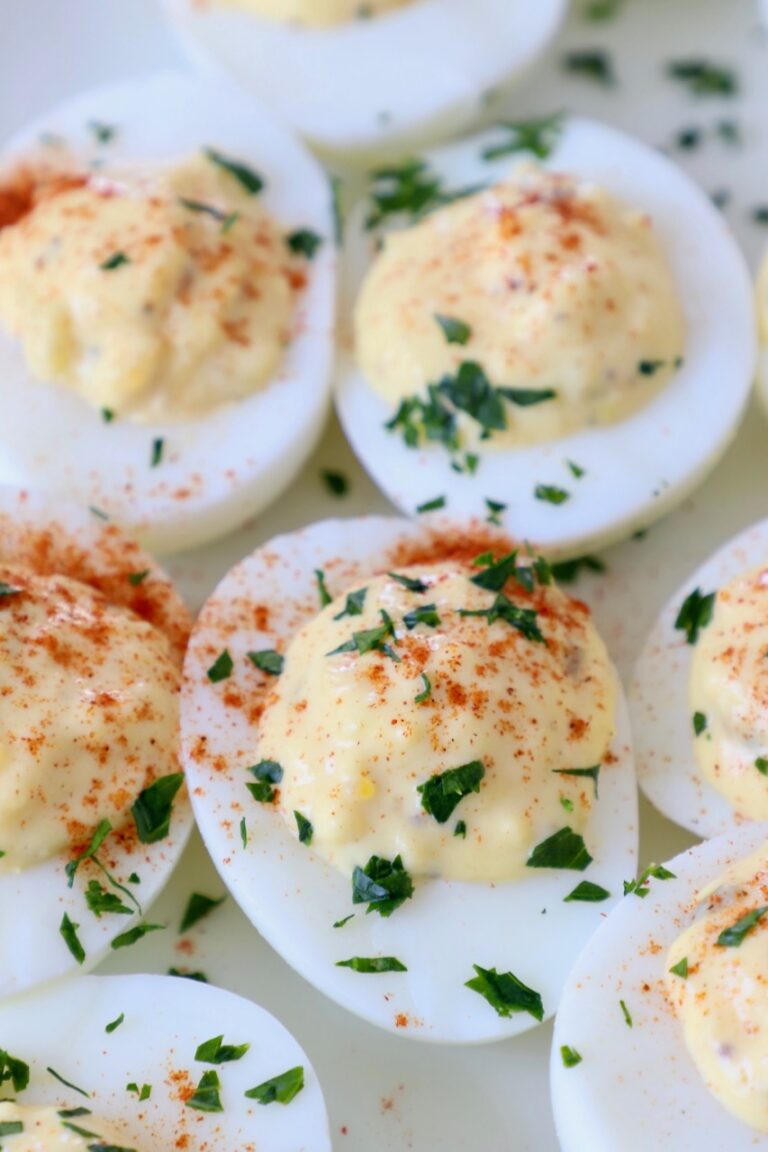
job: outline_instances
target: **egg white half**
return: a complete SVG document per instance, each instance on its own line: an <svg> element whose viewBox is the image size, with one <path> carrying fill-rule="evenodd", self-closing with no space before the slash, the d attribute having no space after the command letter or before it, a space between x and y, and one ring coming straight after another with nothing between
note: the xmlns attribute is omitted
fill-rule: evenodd
<svg viewBox="0 0 768 1152"><path fill-rule="evenodd" d="M751 389L756 355L752 285L745 262L720 213L684 172L648 146L600 123L568 119L544 167L578 175L652 217L681 299L687 331L683 365L670 383L644 408L617 424L588 429L552 442L511 450L487 449L474 476L456 474L442 445L407 449L400 437L384 428L394 409L376 394L356 366L351 318L360 285L373 259L376 234L365 231L366 200L356 206L347 224L342 287L343 331L336 392L338 413L358 458L374 480L400 509L411 514L419 505L441 495L446 499L444 514L455 521L487 516L486 498L508 505L501 518L507 532L547 550L569 555L618 541L669 512L704 479L734 437ZM503 131L493 130L423 157L450 191L504 180L517 160L531 159L521 154L489 162L482 158L483 149L506 139ZM571 499L557 506L535 499L534 488L540 483L564 487ZM586 473L576 480L567 464L574 460Z"/></svg>
<svg viewBox="0 0 768 1152"><path fill-rule="evenodd" d="M188 612L165 574L148 555L113 525L108 525L85 509L53 501L48 495L0 488L0 563L27 563L38 556L46 556L45 570L69 574L98 588L114 601L159 624L173 645L176 658L180 664L190 623ZM71 854L61 853L38 865L15 874L0 874L0 998L79 969L59 930L65 912L78 926L77 933L86 954L82 969L89 969L110 950L113 938L137 925L140 915L104 915L99 919L88 909L84 895L88 880L97 875L90 867L80 867L70 888L64 871ZM192 812L184 787L174 798L169 836L153 844L142 844L137 840L124 844L110 836L99 854L119 882L126 884L145 914L166 883L185 846L193 826ZM131 587L127 574L149 569L149 574L138 588ZM127 884L127 878L135 871L141 883Z"/></svg>
<svg viewBox="0 0 768 1152"><path fill-rule="evenodd" d="M293 836L274 807L254 802L246 789L246 768L259 760L256 728L245 714L258 677L247 658L247 651L286 646L294 630L319 610L314 569L323 569L331 593L355 586L372 573L387 570L402 542L425 540L424 530L403 520L374 517L321 523L271 541L228 573L203 609L188 649L182 694L182 752L198 825L221 877L254 925L285 960L320 990L351 1011L377 1025L422 1040L467 1044L504 1039L536 1025L524 1012L502 1020L481 996L463 986L474 975L473 964L512 973L542 995L546 1016L554 1013L569 966L611 904L562 903L581 878L603 885L617 899L626 877L634 874L637 836L636 794L625 705L620 692L612 750L617 762L605 766L586 841L595 861L584 874L547 870L515 883L492 885L418 881L414 897L388 919L366 914L352 904L351 877L341 874ZM337 968L337 960L381 955L394 956L407 966L408 972L370 975ZM226 647L235 661L232 678L213 685L206 675L213 660ZM260 630L255 606L265 606L270 622ZM354 911L358 914L341 929L331 925ZM248 843L244 848L239 825L244 818Z"/></svg>
<svg viewBox="0 0 768 1152"><path fill-rule="evenodd" d="M568 4L562 0L419 0L376 18L318 30L276 23L238 8L190 0L165 0L166 11L188 54L197 63L231 74L321 149L337 153L388 148L465 129L478 117L492 91L528 70L559 29Z"/></svg>
<svg viewBox="0 0 768 1152"><path fill-rule="evenodd" d="M127 1135L143 1152L180 1147L220 1149L224 1152L253 1148L261 1152L331 1152L327 1114L317 1076L297 1041L273 1016L250 1001L226 991L183 978L148 975L81 977L18 998L0 1007L0 1033L5 1050L30 1065L30 1084L18 1097L19 1104L63 1108L88 1107L94 1114L125 1126ZM214 1067L220 1078L223 1112L211 1114L188 1108L182 1096L213 1065L194 1061L198 1045L223 1034L225 1044L250 1044L250 1050L239 1060ZM305 1086L290 1103L262 1105L244 1096L245 1091L298 1065L304 1068ZM151 1098L142 1102L125 1088L130 1083L151 1085ZM46 1069L51 1068L90 1095L88 1099L58 1082ZM125 1020L108 1035L104 1028L122 1014ZM87 1115L73 1122L87 1127ZM186 1136L189 1144L176 1143Z"/></svg>
<svg viewBox="0 0 768 1152"><path fill-rule="evenodd" d="M680 854L667 864L675 879L650 881L650 893L643 899L631 894L623 899L585 947L567 981L555 1025L550 1070L553 1108L562 1152L648 1152L650 1148L768 1150L768 1135L757 1134L728 1113L708 1090L688 1053L682 1027L664 996L665 959L670 945L692 921L692 904L698 891L720 874L730 863L755 851L768 838L768 824L740 828ZM576 1067L565 1068L560 1050L564 1044L576 1049L583 1059ZM619 1001L624 1000L633 1022L628 1027Z"/></svg>
<svg viewBox="0 0 768 1152"><path fill-rule="evenodd" d="M138 425L124 419L105 424L100 412L65 387L31 380L18 343L0 333L0 483L34 486L65 493L82 504L96 506L138 535L146 546L163 553L191 547L232 530L274 500L298 472L321 434L328 410L333 337L335 254L331 193L327 179L309 154L267 113L228 83L168 73L90 91L53 109L13 138L0 158L3 165L40 148L41 138L61 137L84 163L174 162L212 146L251 165L265 180L263 204L286 229L309 228L323 238L323 245L308 266L308 284L299 301L295 337L286 351L279 375L261 392L199 419L166 425ZM115 127L114 140L100 145L88 125L95 121ZM150 467L154 439L164 439L163 458L158 467Z"/></svg>
<svg viewBox="0 0 768 1152"><path fill-rule="evenodd" d="M768 560L768 519L754 525L727 543L704 563L674 595L661 613L648 638L635 666L628 694L639 786L652 803L671 820L702 837L717 836L744 822L745 818L736 815L725 797L701 776L694 752L691 707L689 701L689 680L694 648L686 642L684 632L674 629L674 622L685 599L698 586L703 595L715 591L744 572Z"/></svg>

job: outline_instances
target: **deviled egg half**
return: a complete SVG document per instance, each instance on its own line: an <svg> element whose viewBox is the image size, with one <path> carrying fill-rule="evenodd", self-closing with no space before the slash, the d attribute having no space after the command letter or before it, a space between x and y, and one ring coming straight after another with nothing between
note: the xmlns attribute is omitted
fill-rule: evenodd
<svg viewBox="0 0 768 1152"><path fill-rule="evenodd" d="M435 0L376 0L362 5L356 0L164 0L168 15L189 54L198 63L232 75L323 151L341 154L364 151L371 154L468 128L504 87L530 68L555 35L566 13L566 0Z"/></svg>
<svg viewBox="0 0 768 1152"><path fill-rule="evenodd" d="M556 1010L562 984L576 954L634 872L637 831L635 786L626 713L618 678L586 607L558 590L545 560L514 549L502 534L477 527L441 537L398 519L365 518L322 522L264 545L226 576L201 612L186 658L182 704L182 750L199 828L221 876L253 923L289 964L338 1003L383 1028L425 1040L462 1044L501 1039L531 1028Z"/></svg>
<svg viewBox="0 0 768 1152"><path fill-rule="evenodd" d="M320 435L329 404L335 277L331 195L328 182L309 154L253 102L228 85L184 75L164 74L86 93L50 111L10 141L0 163L0 481L60 491L115 518L158 552L189 547L233 529L274 499L298 471Z"/></svg>
<svg viewBox="0 0 768 1152"><path fill-rule="evenodd" d="M737 536L704 563L667 604L651 632L636 665L629 693L639 784L653 804L675 822L704 837L715 836L746 820L768 820L768 724L765 717L768 698L768 521L762 521Z"/></svg>
<svg viewBox="0 0 768 1152"><path fill-rule="evenodd" d="M192 827L192 815L178 758L178 701L181 664L191 623L181 599L157 564L118 529L89 511L54 503L48 494L0 489L0 998L94 963L111 949L124 948L163 926L143 919L179 858Z"/></svg>
<svg viewBox="0 0 768 1152"><path fill-rule="evenodd" d="M766 1071L768 1067L768 1029L766 1025L765 954L768 929L768 824L739 828L682 853L665 866L654 866L642 875L588 943L567 980L556 1021L551 1060L551 1088L557 1130L563 1152L645 1152L650 1148L768 1150Z"/></svg>
<svg viewBox="0 0 768 1152"><path fill-rule="evenodd" d="M671 509L704 478L733 438L750 390L756 357L752 291L745 263L719 212L683 172L645 145L599 123L555 117L506 125L403 164L378 169L348 222L343 282L344 329L336 399L342 423L360 461L395 505L408 512L438 505L451 521L491 517L515 537L563 554L618 541Z"/></svg>
<svg viewBox="0 0 768 1152"><path fill-rule="evenodd" d="M170 1152L179 1149L196 1152L331 1152L328 1122L321 1090L311 1064L297 1042L275 1018L251 1002L222 990L183 978L139 975L131 976L84 977L18 997L0 1007L0 1083L3 1087L0 1122L4 1152Z"/></svg>

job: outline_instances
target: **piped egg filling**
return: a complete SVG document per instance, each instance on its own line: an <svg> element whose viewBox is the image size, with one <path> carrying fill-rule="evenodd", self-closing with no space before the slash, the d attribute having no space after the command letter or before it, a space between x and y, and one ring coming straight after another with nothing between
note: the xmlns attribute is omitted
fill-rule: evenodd
<svg viewBox="0 0 768 1152"><path fill-rule="evenodd" d="M588 824L600 768L614 733L615 681L608 655L585 606L554 587L544 561L518 567L514 553L495 561L489 553L470 566L458 561L419 564L374 577L333 599L293 637L260 723L256 788L276 788L280 812L297 835L343 872L351 873L373 856L390 862L399 856L410 874L480 882L506 881L522 875L541 849L577 847Z"/></svg>
<svg viewBox="0 0 768 1152"><path fill-rule="evenodd" d="M727 1110L754 1129L768 1133L768 976L765 962L768 933L768 868L764 846L756 853L732 865L725 874L698 895L698 919L678 937L667 956L666 992L682 1024L689 1053L709 1088Z"/></svg>
<svg viewBox="0 0 768 1152"><path fill-rule="evenodd" d="M768 819L768 567L762 565L738 577L719 589L712 599L704 598L704 613L697 613L701 623L691 661L689 692L695 757L702 776L726 797L737 813L756 820Z"/></svg>
<svg viewBox="0 0 768 1152"><path fill-rule="evenodd" d="M25 568L0 565L0 873L28 869L62 851L82 847L102 820L118 831L130 817L131 807L141 792L158 778L177 773L179 674L166 636L129 610L111 604L103 594L75 580L60 575L37 575Z"/></svg>
<svg viewBox="0 0 768 1152"><path fill-rule="evenodd" d="M591 426L610 424L626 419L668 384L683 359L686 335L681 304L668 262L649 216L626 205L598 186L576 177L527 165L516 168L505 182L448 203L412 226L388 235L359 292L355 320L358 363L371 386L392 405L391 430L412 446L427 441L441 442L447 449L521 446L554 440Z"/></svg>
<svg viewBox="0 0 768 1152"><path fill-rule="evenodd" d="M369 20L379 15L415 2L415 0L217 0L221 4L244 8L255 15L281 23L292 23L318 28L347 24L357 20Z"/></svg>
<svg viewBox="0 0 768 1152"><path fill-rule="evenodd" d="M0 326L21 343L29 371L35 378L68 386L110 420L116 416L155 422L191 419L264 389L277 371L293 334L296 298L306 282L306 257L313 242L310 232L287 236L259 201L262 177L239 161L209 148L204 154L167 167L80 172L20 171L0 192Z"/></svg>
<svg viewBox="0 0 768 1152"><path fill-rule="evenodd" d="M135 1147L125 1148L125 1134L118 1131L110 1122L92 1114L87 1108L76 1111L45 1106L28 1106L5 1101L0 1103L0 1128L3 1152L90 1152L95 1149L116 1152L141 1152Z"/></svg>

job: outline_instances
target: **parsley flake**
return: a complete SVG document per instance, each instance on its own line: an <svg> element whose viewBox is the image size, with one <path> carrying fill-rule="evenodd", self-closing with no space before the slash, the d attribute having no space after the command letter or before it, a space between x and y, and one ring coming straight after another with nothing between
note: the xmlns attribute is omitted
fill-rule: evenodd
<svg viewBox="0 0 768 1152"><path fill-rule="evenodd" d="M294 815L297 825L299 842L303 844L310 845L312 841L314 829L312 824L303 814L298 811L294 811Z"/></svg>
<svg viewBox="0 0 768 1152"><path fill-rule="evenodd" d="M193 1095L185 1101L187 1107L200 1111L210 1113L218 1113L224 1111L220 1095L221 1084L217 1072L213 1070L207 1070L202 1076Z"/></svg>
<svg viewBox="0 0 768 1152"><path fill-rule="evenodd" d="M425 702L431 698L432 690L432 685L429 676L425 673L421 673L421 678L423 685L422 691L417 694L414 699L415 702L420 704Z"/></svg>
<svg viewBox="0 0 768 1152"><path fill-rule="evenodd" d="M244 1093L247 1098L257 1100L260 1105L267 1105L274 1102L284 1105L289 1104L304 1087L304 1070L302 1066L297 1066L250 1089Z"/></svg>
<svg viewBox="0 0 768 1152"><path fill-rule="evenodd" d="M598 49L571 50L562 57L562 67L573 75L587 79L604 87L611 87L616 85L616 78L611 58L606 51Z"/></svg>
<svg viewBox="0 0 768 1152"><path fill-rule="evenodd" d="M269 649L265 650L247 652L248 658L255 667L264 672L270 675L278 676L282 673L284 666L284 656L274 650Z"/></svg>
<svg viewBox="0 0 768 1152"><path fill-rule="evenodd" d="M407 968L401 961L394 957L388 956L378 957L354 957L347 960L336 962L336 967L344 967L363 974L375 974L393 972L406 972Z"/></svg>
<svg viewBox="0 0 768 1152"><path fill-rule="evenodd" d="M601 902L610 898L610 892L598 885L588 881L582 881L564 898L564 902L583 902L594 903Z"/></svg>
<svg viewBox="0 0 768 1152"><path fill-rule="evenodd" d="M326 585L324 572L320 569L315 569L314 571L321 607L324 608L333 601L333 597L329 593Z"/></svg>
<svg viewBox="0 0 768 1152"><path fill-rule="evenodd" d="M768 905L756 908L739 919L736 923L722 931L716 940L716 944L723 947L740 947L747 935L752 931L768 910Z"/></svg>
<svg viewBox="0 0 768 1152"><path fill-rule="evenodd" d="M522 152L529 152L541 160L547 159L551 154L559 139L563 126L563 114L559 112L552 115L520 121L503 121L498 126L498 130L506 132L508 138L483 149L481 156L484 161L491 161Z"/></svg>
<svg viewBox="0 0 768 1152"><path fill-rule="evenodd" d="M472 793L478 793L485 774L485 767L481 761L473 761L464 765L430 777L428 781L418 786L417 791L421 796L421 807L440 824L446 823L462 799Z"/></svg>
<svg viewBox="0 0 768 1152"><path fill-rule="evenodd" d="M696 96L733 96L739 91L738 79L733 70L710 61L701 59L685 59L670 62L666 70L669 77L680 82L687 87L690 93Z"/></svg>
<svg viewBox="0 0 768 1152"><path fill-rule="evenodd" d="M569 1045L563 1045L560 1049L561 1058L565 1068L572 1068L578 1065L583 1059L579 1052Z"/></svg>
<svg viewBox="0 0 768 1152"><path fill-rule="evenodd" d="M0 1085L10 1081L15 1092L18 1093L26 1089L29 1083L30 1074L29 1065L23 1061L9 1054L7 1050L0 1049Z"/></svg>
<svg viewBox="0 0 768 1152"><path fill-rule="evenodd" d="M631 1014L624 1000L622 998L619 1002L622 1013L624 1017L625 1022L629 1028L633 1028L633 1022Z"/></svg>
<svg viewBox="0 0 768 1152"><path fill-rule="evenodd" d="M169 833L174 799L184 782L184 773L175 773L159 778L146 788L142 790L131 808L139 838L142 843L155 843L167 837Z"/></svg>
<svg viewBox="0 0 768 1152"><path fill-rule="evenodd" d="M373 855L364 868L355 867L352 878L353 904L368 904L367 913L375 910L383 917L387 918L408 899L412 897L414 889L411 877L403 865L401 856L397 855L392 861Z"/></svg>
<svg viewBox="0 0 768 1152"><path fill-rule="evenodd" d="M685 633L686 641L689 645L695 645L698 639L700 631L711 623L713 615L716 596L715 591L704 595L697 586L685 599L678 613L674 623L674 628Z"/></svg>
<svg viewBox="0 0 768 1152"><path fill-rule="evenodd" d="M472 334L472 330L470 326L461 320L440 314L435 314L434 318L436 322L442 330L447 344L454 344L463 346L467 344Z"/></svg>
<svg viewBox="0 0 768 1152"><path fill-rule="evenodd" d="M226 895L215 899L196 892L190 895L178 929L180 934L187 932L226 900Z"/></svg>
<svg viewBox="0 0 768 1152"><path fill-rule="evenodd" d="M346 495L349 489L349 481L345 474L332 470L322 470L321 476L329 492L333 495L338 497L342 497Z"/></svg>
<svg viewBox="0 0 768 1152"><path fill-rule="evenodd" d="M274 785L279 784L283 777L283 770L280 764L272 760L263 760L247 769L256 779L256 783L248 783L246 786L254 798L261 803L274 803L276 796Z"/></svg>
<svg viewBox="0 0 768 1152"><path fill-rule="evenodd" d="M526 862L526 867L539 868L554 868L583 871L591 864L593 859L589 853L581 835L576 833L569 827L565 827L543 841L533 849Z"/></svg>
<svg viewBox="0 0 768 1152"><path fill-rule="evenodd" d="M566 490L560 487L553 485L539 483L535 486L534 495L537 500L557 506L561 505L570 499L570 493Z"/></svg>
<svg viewBox="0 0 768 1152"><path fill-rule="evenodd" d="M79 924L73 922L65 912L59 927L59 932L63 939L68 949L79 965L82 965L86 957L86 952L80 941L77 931Z"/></svg>
<svg viewBox="0 0 768 1152"><path fill-rule="evenodd" d="M698 711L693 714L692 723L694 733L698 738L707 728L708 723L706 714Z"/></svg>
<svg viewBox="0 0 768 1152"><path fill-rule="evenodd" d="M148 934L157 931L165 929L166 925L142 923L115 937L111 943L111 949L116 950L131 946Z"/></svg>
<svg viewBox="0 0 768 1152"><path fill-rule="evenodd" d="M124 1013L121 1013L117 1018L109 1023L105 1027L105 1032L109 1034L113 1033L124 1022L125 1018Z"/></svg>
<svg viewBox="0 0 768 1152"><path fill-rule="evenodd" d="M250 1043L244 1043L240 1045L229 1045L223 1043L223 1034L199 1044L195 1053L195 1061L218 1065L238 1061L246 1054L250 1047Z"/></svg>
<svg viewBox="0 0 768 1152"><path fill-rule="evenodd" d="M311 262L323 244L323 238L312 230L304 228L296 230L288 235L286 239L287 246L293 254L302 256Z"/></svg>
<svg viewBox="0 0 768 1152"><path fill-rule="evenodd" d="M662 865L650 864L635 881L625 881L623 887L624 891L624 895L633 894L641 898L645 898L650 891L649 882L651 878L662 880L675 879L676 875Z"/></svg>
<svg viewBox="0 0 768 1152"><path fill-rule="evenodd" d="M669 969L669 972L678 976L684 979L687 979L689 972L687 956L683 958Z"/></svg>
<svg viewBox="0 0 768 1152"><path fill-rule="evenodd" d="M422 503L416 506L415 511L418 515L442 509L446 506L447 501L445 496L439 496Z"/></svg>
<svg viewBox="0 0 768 1152"><path fill-rule="evenodd" d="M433 628L437 627L441 624L441 620L435 604L431 603L425 605L421 605L407 613L403 617L403 622L409 631L413 630L420 624Z"/></svg>
<svg viewBox="0 0 768 1152"><path fill-rule="evenodd" d="M130 259L123 251L117 251L102 262L99 266L102 271L110 271L115 270L123 266L131 263Z"/></svg>
<svg viewBox="0 0 768 1152"><path fill-rule="evenodd" d="M212 148L204 148L204 155L214 164L236 179L245 190L252 195L258 194L264 187L264 182L261 176L241 162L233 159Z"/></svg>
<svg viewBox="0 0 768 1152"><path fill-rule="evenodd" d="M218 683L229 678L233 672L234 664L231 655L226 648L217 658L213 664L207 671L207 677L213 683Z"/></svg>
<svg viewBox="0 0 768 1152"><path fill-rule="evenodd" d="M485 969L476 964L472 966L477 976L466 982L465 986L484 997L501 1018L508 1018L519 1012L526 1012L539 1022L543 1020L544 1010L540 994L527 986L512 973L498 973L495 968Z"/></svg>
<svg viewBox="0 0 768 1152"><path fill-rule="evenodd" d="M560 774L577 778L589 778L593 780L595 791L595 798L598 799L598 789L599 775L601 766L597 765L589 768L559 769L552 769L556 774Z"/></svg>

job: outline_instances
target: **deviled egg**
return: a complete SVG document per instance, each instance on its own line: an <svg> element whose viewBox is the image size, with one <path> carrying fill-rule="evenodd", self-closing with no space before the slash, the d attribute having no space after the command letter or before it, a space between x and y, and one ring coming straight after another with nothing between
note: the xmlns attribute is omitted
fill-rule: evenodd
<svg viewBox="0 0 768 1152"><path fill-rule="evenodd" d="M0 1106L0 1128L5 1152L143 1152L204 1151L215 1148L228 1152L331 1152L328 1124L322 1093L311 1065L297 1042L276 1019L251 1002L222 990L183 978L137 975L81 978L16 998L0 1007L0 1077L4 1098Z"/></svg>
<svg viewBox="0 0 768 1152"><path fill-rule="evenodd" d="M566 0L540 0L533 5L520 0L383 0L362 4L354 0L166 0L167 14L191 57L199 64L230 73L322 150L343 154L363 150L370 153L466 129L481 114L490 99L532 65L558 31L566 9Z"/></svg>
<svg viewBox="0 0 768 1152"><path fill-rule="evenodd" d="M87 93L51 111L11 140L2 157L0 184L0 394L4 415L0 440L0 482L55 489L116 519L158 552L188 547L233 529L274 499L298 471L318 438L328 409L334 302L334 255L331 195L328 182L309 155L251 101L225 83L167 74Z"/></svg>
<svg viewBox="0 0 768 1152"><path fill-rule="evenodd" d="M338 1003L381 1027L426 1040L469 1043L505 1038L528 1029L554 1012L570 963L633 871L636 853L636 799L629 736L621 686L587 608L556 588L546 560L515 550L504 536L481 525L442 536L397 519L331 520L269 542L231 571L204 606L187 651L182 702L182 751L199 827L222 878L260 932L293 967Z"/></svg>
<svg viewBox="0 0 768 1152"><path fill-rule="evenodd" d="M180 856L193 824L178 757L178 699L181 663L190 627L189 614L165 574L133 541L90 511L52 504L49 495L0 488L0 936L0 998L79 968L90 968L107 950L127 947L158 926L143 919Z"/></svg>
<svg viewBox="0 0 768 1152"><path fill-rule="evenodd" d="M629 693L639 784L648 797L666 816L701 836L714 836L745 820L768 820L768 726L764 715L768 689L768 521L762 521L737 536L704 563L668 603L651 632L636 665Z"/></svg>
<svg viewBox="0 0 768 1152"><path fill-rule="evenodd" d="M348 224L344 273L342 350L336 402L344 428L362 464L393 502L410 514L436 500L452 521L491 516L515 537L563 554L619 540L670 510L704 478L733 438L749 394L756 358L751 284L742 256L716 209L683 172L646 146L598 123L554 117L508 125L404 164L378 170Z"/></svg>
<svg viewBox="0 0 768 1152"><path fill-rule="evenodd" d="M764 919L768 878L765 849L768 824L740 828L682 853L665 866L653 866L629 891L588 943L568 979L556 1021L551 1060L552 1098L562 1152L645 1152L650 1148L718 1148L735 1152L768 1148L765 1072L768 1055L765 1021L764 960L768 920Z"/></svg>

